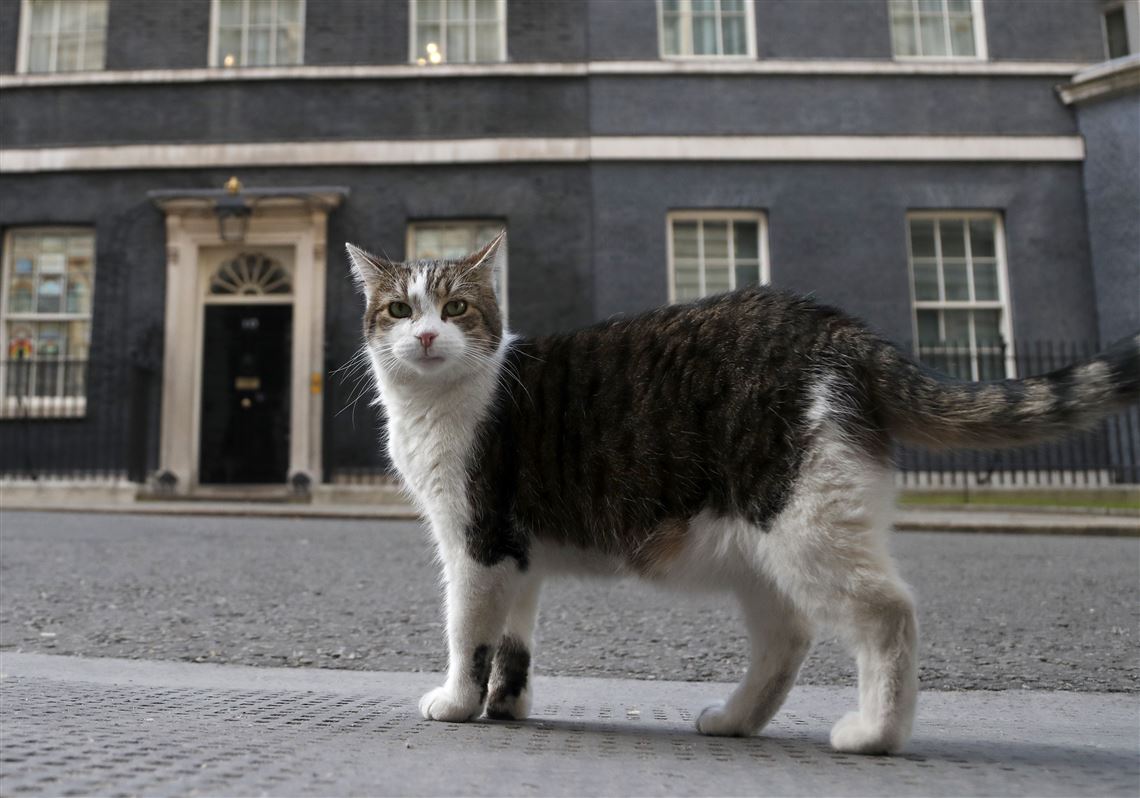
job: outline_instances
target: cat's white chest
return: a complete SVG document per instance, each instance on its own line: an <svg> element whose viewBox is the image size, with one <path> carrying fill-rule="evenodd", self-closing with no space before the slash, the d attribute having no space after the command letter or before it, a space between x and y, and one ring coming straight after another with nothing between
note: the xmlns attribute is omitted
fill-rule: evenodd
<svg viewBox="0 0 1140 798"><path fill-rule="evenodd" d="M403 419L391 418L389 434L389 452L394 464L407 485L421 501L446 498L466 491L465 462L468 432L454 424L440 423L440 419L425 415L417 418Z"/></svg>
<svg viewBox="0 0 1140 798"><path fill-rule="evenodd" d="M442 542L461 538L470 519L468 464L476 433L477 418L459 408L428 404L417 407L399 403L386 403L389 417L388 444L392 461L419 508L431 523L431 527Z"/></svg>

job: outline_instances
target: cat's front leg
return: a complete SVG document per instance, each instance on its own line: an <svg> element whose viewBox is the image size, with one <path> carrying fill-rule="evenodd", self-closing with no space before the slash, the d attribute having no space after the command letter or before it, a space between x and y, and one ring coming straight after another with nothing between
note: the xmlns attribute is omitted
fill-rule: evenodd
<svg viewBox="0 0 1140 798"><path fill-rule="evenodd" d="M541 581L536 575L531 574L526 578L509 610L503 635L494 656L486 711L489 718L506 720L510 719L521 720L529 715L532 696L530 675L535 627Z"/></svg>
<svg viewBox="0 0 1140 798"><path fill-rule="evenodd" d="M449 658L447 678L444 685L429 692L420 699L419 707L424 719L457 722L469 720L481 714L486 698L493 658L503 632L508 609L521 581L515 560L506 559L490 566L480 564L465 552L445 552L446 606Z"/></svg>

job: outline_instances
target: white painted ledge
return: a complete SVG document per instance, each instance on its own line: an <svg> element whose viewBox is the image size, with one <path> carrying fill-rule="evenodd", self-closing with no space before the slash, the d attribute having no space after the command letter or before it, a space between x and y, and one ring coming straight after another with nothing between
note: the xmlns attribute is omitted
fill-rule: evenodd
<svg viewBox="0 0 1140 798"><path fill-rule="evenodd" d="M608 61L549 63L446 64L435 66L419 66L414 64L224 68L160 69L0 75L0 90L85 85L211 83L271 81L422 79L508 77L562 78L595 75L624 76L651 75L847 75L925 76L952 75L991 76L1072 76L1093 65L1087 62L942 60L804 59Z"/></svg>
<svg viewBox="0 0 1140 798"><path fill-rule="evenodd" d="M310 142L179 144L13 149L0 149L0 173L68 172L72 171L277 166L451 164L528 162L667 161L1081 161L1084 157L1083 139L1072 136L615 136L611 137L465 139L450 140L371 140Z"/></svg>
<svg viewBox="0 0 1140 798"><path fill-rule="evenodd" d="M1070 83L1058 87L1058 92L1063 102L1067 105L1127 93L1140 92L1140 53L1108 61L1077 74Z"/></svg>

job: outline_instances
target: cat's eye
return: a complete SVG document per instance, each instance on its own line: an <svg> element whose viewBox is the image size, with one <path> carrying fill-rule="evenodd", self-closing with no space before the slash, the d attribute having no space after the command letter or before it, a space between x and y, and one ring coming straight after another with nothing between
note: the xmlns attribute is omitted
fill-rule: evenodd
<svg viewBox="0 0 1140 798"><path fill-rule="evenodd" d="M467 309L467 303L463 300L451 300L444 305L443 312L444 317L452 317L462 315Z"/></svg>
<svg viewBox="0 0 1140 798"><path fill-rule="evenodd" d="M388 311L391 316L395 318L409 318L412 314L412 309L410 305L404 302L398 301L393 301L388 307Z"/></svg>

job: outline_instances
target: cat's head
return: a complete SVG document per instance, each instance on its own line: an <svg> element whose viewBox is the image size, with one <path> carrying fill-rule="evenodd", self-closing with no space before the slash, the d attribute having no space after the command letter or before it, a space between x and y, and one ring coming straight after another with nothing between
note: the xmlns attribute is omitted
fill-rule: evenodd
<svg viewBox="0 0 1140 798"><path fill-rule="evenodd" d="M498 351L504 333L502 318L494 289L494 272L505 246L505 231L479 250L456 260L419 260L401 264L378 257L350 244L346 245L355 276L367 300L363 328L365 344L377 368L397 381L451 381L485 369L489 359Z"/></svg>

